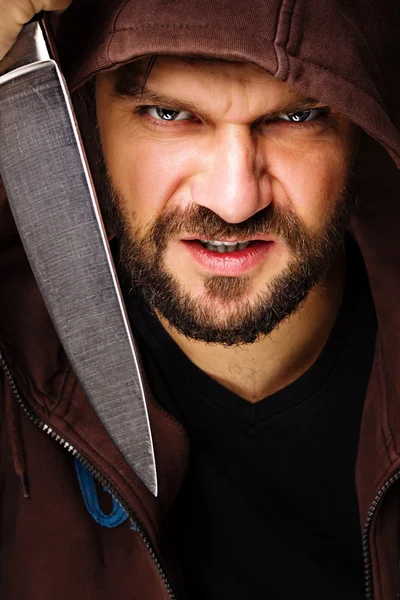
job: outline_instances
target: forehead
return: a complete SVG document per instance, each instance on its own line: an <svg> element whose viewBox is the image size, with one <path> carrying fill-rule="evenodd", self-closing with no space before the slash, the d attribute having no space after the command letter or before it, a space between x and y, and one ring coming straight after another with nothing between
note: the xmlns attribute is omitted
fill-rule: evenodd
<svg viewBox="0 0 400 600"><path fill-rule="evenodd" d="M145 58L120 68L111 75L116 93L125 96L138 97L146 91L171 96L178 100L200 102L206 106L219 108L225 112L236 103L246 104L246 110L267 112L291 103L302 102L313 104L317 103L316 99L306 97L294 88L267 73L258 67L249 63L194 57L157 56L152 58Z"/></svg>

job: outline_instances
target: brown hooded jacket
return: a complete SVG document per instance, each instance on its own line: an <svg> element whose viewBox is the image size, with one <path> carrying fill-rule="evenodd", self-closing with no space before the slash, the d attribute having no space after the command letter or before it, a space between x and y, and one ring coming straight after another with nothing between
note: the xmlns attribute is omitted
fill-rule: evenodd
<svg viewBox="0 0 400 600"><path fill-rule="evenodd" d="M367 133L361 168L361 198L350 229L361 249L369 275L378 321L376 348L363 417L356 476L363 535L367 599L391 600L400 595L399 566L400 394L400 190L400 5L398 0L222 0L75 0L61 21L58 43L63 67L71 88L76 89L102 70L113 69L140 56L155 54L200 55L250 62L313 97L336 107ZM0 461L1 504L1 597L10 600L57 598L157 600L184 597L179 572L166 534L168 517L188 466L188 443L182 427L154 402L149 406L159 477L159 496L156 500L135 476L105 432L85 398L57 338L27 262L3 192L0 204L0 343L1 447ZM124 508L130 518L115 528L103 527L90 516L83 501L73 463L73 456L88 467ZM101 500L107 513L110 494L103 492ZM28 484L30 499L23 498Z"/></svg>

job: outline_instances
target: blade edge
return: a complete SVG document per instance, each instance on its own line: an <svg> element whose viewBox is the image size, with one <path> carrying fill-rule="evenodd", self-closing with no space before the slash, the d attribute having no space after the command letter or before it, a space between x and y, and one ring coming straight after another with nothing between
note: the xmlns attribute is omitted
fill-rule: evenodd
<svg viewBox="0 0 400 600"><path fill-rule="evenodd" d="M116 298L133 360L135 370L138 375L136 381L143 404L145 423L142 422L149 435L149 447L147 451L151 465L147 459L143 468L139 465L133 466L131 460L128 461L142 480L153 493L157 496L157 481L154 452L148 415L145 399L145 392L141 376L139 363L124 305L119 290L119 286L100 214L99 208L94 194L90 175L80 140L67 90L57 66L54 62L47 62L34 65L36 69L23 67L19 74L12 78L5 76L1 77L0 98L0 104L4 96L3 90L12 82L16 86L25 86L30 76L34 73L36 78L38 71L47 72L58 86L58 95L62 98L71 126L69 136L75 141L75 152L78 151L80 162L83 166L84 178L84 185L90 197L91 209L96 220L96 225L99 231L106 260L113 287L117 290ZM50 313L58 331L62 342L70 358L72 366L79 376L80 368L74 359L73 352L71 352L66 333L59 324L59 315L54 312L47 287L43 282L46 273L38 267L36 253L31 251L29 232L25 231L22 240ZM4 157L5 149L0 151L0 166L12 210L20 231L24 231L23 223L25 216L17 206L19 201L15 199L15 182L7 176L7 172L10 168L9 162ZM10 130L10 126L5 127L0 114L0 129ZM9 151L11 142L6 146ZM43 89L39 92L43 98ZM124 451L120 448L121 452L125 456ZM8 112L1 110L5 115ZM19 129L22 124L18 122ZM38 87L34 93L38 93ZM85 389L89 396L90 392ZM81 374L80 379L84 379Z"/></svg>

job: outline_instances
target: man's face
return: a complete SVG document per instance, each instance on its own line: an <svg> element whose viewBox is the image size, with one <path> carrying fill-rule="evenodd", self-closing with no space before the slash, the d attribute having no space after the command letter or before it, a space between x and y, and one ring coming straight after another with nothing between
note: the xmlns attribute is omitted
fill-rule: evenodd
<svg viewBox="0 0 400 600"><path fill-rule="evenodd" d="M218 61L158 57L143 88L147 60L97 78L97 112L101 144L106 168L106 187L115 206L116 224L122 245L122 258L136 285L162 317L187 337L229 345L250 342L267 333L298 307L313 287L324 277L341 243L351 201L356 129L337 111L302 95L287 85L249 64Z"/></svg>

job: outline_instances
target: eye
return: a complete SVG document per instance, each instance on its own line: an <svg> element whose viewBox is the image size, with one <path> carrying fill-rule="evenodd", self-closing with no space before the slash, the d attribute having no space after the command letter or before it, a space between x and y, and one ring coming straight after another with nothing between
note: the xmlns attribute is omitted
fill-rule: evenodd
<svg viewBox="0 0 400 600"><path fill-rule="evenodd" d="M155 106L150 106L145 110L150 116L157 120L168 121L174 121L191 120L192 118L191 112L175 110L163 107Z"/></svg>
<svg viewBox="0 0 400 600"><path fill-rule="evenodd" d="M302 110L287 114L283 114L279 116L279 120L287 121L293 123L300 123L312 121L320 117L328 114L329 110L327 107L320 107L318 108Z"/></svg>

